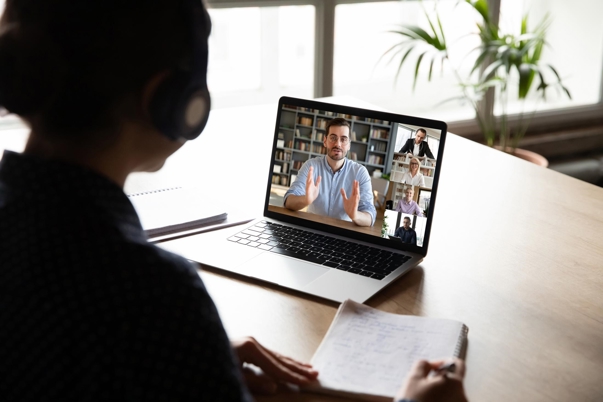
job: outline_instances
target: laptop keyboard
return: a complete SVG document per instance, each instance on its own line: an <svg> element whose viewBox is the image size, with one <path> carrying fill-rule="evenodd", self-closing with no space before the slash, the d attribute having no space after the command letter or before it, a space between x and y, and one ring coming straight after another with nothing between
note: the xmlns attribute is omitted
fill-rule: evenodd
<svg viewBox="0 0 603 402"><path fill-rule="evenodd" d="M379 280L383 279L411 257L388 251L295 228L271 222L261 221L261 222L238 233L227 239L240 244L258 248L322 265L328 267Z"/></svg>

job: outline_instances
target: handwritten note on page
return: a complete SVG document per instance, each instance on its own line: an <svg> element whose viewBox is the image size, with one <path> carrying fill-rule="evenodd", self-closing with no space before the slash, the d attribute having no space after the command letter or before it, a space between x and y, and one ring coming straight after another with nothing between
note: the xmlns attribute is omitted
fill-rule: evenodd
<svg viewBox="0 0 603 402"><path fill-rule="evenodd" d="M378 396L393 398L416 359L438 359L456 356L460 353L460 346L466 335L466 328L463 323L453 320L421 317L388 313L351 301L347 299L340 307L329 329L312 360L312 365L320 372L318 390L359 394L358 396Z"/></svg>

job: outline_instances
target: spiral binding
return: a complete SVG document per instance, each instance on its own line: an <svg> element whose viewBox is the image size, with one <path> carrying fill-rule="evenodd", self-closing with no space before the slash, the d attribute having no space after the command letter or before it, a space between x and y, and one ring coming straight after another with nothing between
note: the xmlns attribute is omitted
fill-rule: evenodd
<svg viewBox="0 0 603 402"><path fill-rule="evenodd" d="M464 324L463 324L461 333L457 341L456 348L455 346L454 356L459 357L461 357L463 350L464 345L467 338L468 331L468 327Z"/></svg>
<svg viewBox="0 0 603 402"><path fill-rule="evenodd" d="M174 188L169 188L156 190L144 192L136 193L132 194L128 194L127 197L134 197L144 195L157 193L174 190L181 189L183 188L181 187L172 187Z"/></svg>

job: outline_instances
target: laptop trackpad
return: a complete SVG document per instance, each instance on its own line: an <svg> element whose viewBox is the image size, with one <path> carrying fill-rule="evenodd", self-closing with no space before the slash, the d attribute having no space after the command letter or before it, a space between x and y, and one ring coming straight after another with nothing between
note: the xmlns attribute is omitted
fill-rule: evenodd
<svg viewBox="0 0 603 402"><path fill-rule="evenodd" d="M283 286L298 289L302 287L328 272L331 268L322 267L302 261L267 252L260 255L252 259L245 264L248 268L244 270L247 275Z"/></svg>

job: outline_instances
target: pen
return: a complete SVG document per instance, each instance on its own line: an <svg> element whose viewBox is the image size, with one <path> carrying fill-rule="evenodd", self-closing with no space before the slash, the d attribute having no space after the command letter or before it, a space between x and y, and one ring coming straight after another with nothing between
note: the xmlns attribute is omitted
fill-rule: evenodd
<svg viewBox="0 0 603 402"><path fill-rule="evenodd" d="M456 367L454 362L450 362L443 364L440 366L435 370L437 374L452 373L455 371L455 367Z"/></svg>

